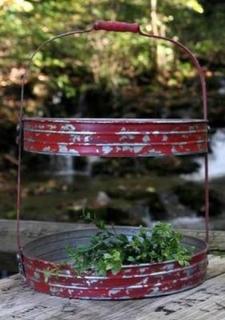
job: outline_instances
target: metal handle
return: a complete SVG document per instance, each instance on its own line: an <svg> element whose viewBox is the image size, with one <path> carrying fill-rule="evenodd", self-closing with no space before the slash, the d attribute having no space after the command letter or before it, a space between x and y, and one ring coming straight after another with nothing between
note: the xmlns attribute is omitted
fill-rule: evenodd
<svg viewBox="0 0 225 320"><path fill-rule="evenodd" d="M178 41L169 38L148 33L142 31L138 23L131 23L116 21L96 21L90 28L83 30L77 30L59 34L43 42L33 53L30 58L28 65L27 70L23 76L22 75L21 92L20 117L18 118L22 120L24 93L24 85L25 79L35 56L44 46L53 41L57 39L66 37L78 34L88 33L92 31L100 31L98 30L117 32L129 32L138 34L145 37L157 39L164 40L173 44L179 48L186 53L192 62L197 71L198 75L200 79L202 96L203 108L203 116L207 121L207 96L205 78L204 73L197 59L193 53L186 47Z"/></svg>
<svg viewBox="0 0 225 320"><path fill-rule="evenodd" d="M189 49L179 42L172 39L156 35L143 32L140 27L138 23L130 23L115 21L99 21L94 23L91 27L85 30L81 30L73 31L68 32L57 35L49 39L44 42L35 50L31 56L27 69L21 80L21 98L19 116L18 148L18 159L17 182L17 239L17 243L18 251L21 252L20 231L20 224L21 196L21 175L22 141L22 121L23 117L24 95L24 91L25 79L28 72L31 66L34 57L37 53L40 50L46 45L51 42L57 39L77 34L87 33L92 31L96 31L100 30L118 32L129 32L141 35L146 37L164 40L174 44L182 50L187 53L193 64L196 68L200 79L202 95L203 107L203 116L206 121L207 119L207 100L206 85L205 80L204 73L197 59L194 55ZM205 221L206 239L208 242L208 237L209 229L208 225L209 217L209 210L208 187L208 156L206 153L205 158Z"/></svg>

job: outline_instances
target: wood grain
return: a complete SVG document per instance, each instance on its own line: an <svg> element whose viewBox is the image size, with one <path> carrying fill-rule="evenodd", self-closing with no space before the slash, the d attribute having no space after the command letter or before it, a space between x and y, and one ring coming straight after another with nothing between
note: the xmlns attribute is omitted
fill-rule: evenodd
<svg viewBox="0 0 225 320"><path fill-rule="evenodd" d="M94 227L88 224L66 223L57 222L35 221L21 221L21 233L22 243L24 244L38 237L53 233L79 229L83 228ZM0 219L0 251L5 252L16 252L16 220L6 220ZM225 231L210 231L209 238L209 246L210 250L225 251ZM197 230L179 229L183 234L197 237L204 240L205 234L204 230Z"/></svg>

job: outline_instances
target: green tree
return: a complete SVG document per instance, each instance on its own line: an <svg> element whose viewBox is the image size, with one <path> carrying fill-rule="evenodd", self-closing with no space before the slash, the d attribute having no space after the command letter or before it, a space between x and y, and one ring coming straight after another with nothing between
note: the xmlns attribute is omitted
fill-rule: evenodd
<svg viewBox="0 0 225 320"><path fill-rule="evenodd" d="M97 19L134 21L139 22L145 30L165 36L174 36L190 46L199 56L206 55L213 59L215 56L223 57L223 45L220 39L220 32L224 27L224 12L220 8L209 15L208 1L201 2L196 0L168 0L162 1L152 0L148 2L141 0L133 2L122 0L114 1L98 0L63 0L59 1L51 0L1 0L0 5L0 32L2 40L0 50L1 60L0 65L2 72L0 80L4 95L1 100L0 116L16 121L18 91L12 89L18 88L20 76L31 54L41 42L58 33L79 28L83 29ZM44 105L51 104L50 97L60 93L66 99L72 99L76 104L82 92L93 86L110 87L115 91L118 86L123 87L133 83L147 69L151 70L153 76L157 74L160 81L165 84L175 86L185 79L194 75L190 63L183 59L183 55L165 42L150 41L134 35L125 33L110 33L106 35L100 32L84 36L58 40L48 45L39 53L35 57L28 85L28 91L26 107L28 113L38 112L41 114ZM208 9L205 16L204 5ZM209 27L209 17L213 27ZM49 112L47 108L44 112Z"/></svg>

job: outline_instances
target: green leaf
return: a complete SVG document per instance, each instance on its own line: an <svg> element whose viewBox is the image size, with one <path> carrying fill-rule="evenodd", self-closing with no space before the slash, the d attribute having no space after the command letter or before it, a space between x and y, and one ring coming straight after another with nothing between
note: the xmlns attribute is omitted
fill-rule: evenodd
<svg viewBox="0 0 225 320"><path fill-rule="evenodd" d="M146 229L142 227L129 241L127 236L123 234L119 234L109 231L107 227L104 224L104 229L100 229L98 233L91 238L89 244L85 246L79 246L75 248L69 246L66 248L68 256L72 262L75 269L79 274L90 270L95 273L101 275L105 275L109 270L114 274L120 271L124 264L132 264L156 262L174 260L178 262L182 266L188 265L193 248L187 248L182 245L182 235L178 232L174 230L170 224L162 223L158 223L153 228L151 233ZM87 214L88 218L92 218L90 214ZM100 222L99 226L102 227Z"/></svg>

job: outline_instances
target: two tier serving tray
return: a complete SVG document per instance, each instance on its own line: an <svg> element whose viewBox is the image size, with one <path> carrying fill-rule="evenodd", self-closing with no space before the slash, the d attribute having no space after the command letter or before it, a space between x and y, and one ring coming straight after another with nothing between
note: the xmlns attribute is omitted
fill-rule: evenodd
<svg viewBox="0 0 225 320"><path fill-rule="evenodd" d="M29 285L37 291L63 297L83 299L102 299L117 300L135 298L152 297L179 292L196 286L204 281L207 269L208 213L208 132L206 86L203 72L197 60L190 50L177 41L144 32L138 24L121 22L101 21L82 31L72 31L58 35L44 42L34 53L31 60L40 49L49 42L59 38L99 31L120 32L131 32L135 36L165 40L177 46L187 54L197 69L201 85L203 104L203 116L199 119L150 119L60 118L25 117L23 110L25 75L22 80L21 101L19 129L18 187L17 204L17 240L20 271ZM155 157L203 154L205 158L205 221L206 241L184 235L182 242L185 246L194 248L193 254L188 266L182 267L175 261L168 261L160 263L151 263L128 265L124 265L119 273L115 275L110 272L105 276L100 276L90 273L78 275L67 259L65 251L65 247L69 245L75 246L88 243L97 230L95 229L79 230L54 234L37 239L23 246L20 237L21 179L21 161L22 149L29 152L53 155L91 156L108 157ZM132 227L117 227L118 232L131 236L140 229Z"/></svg>

